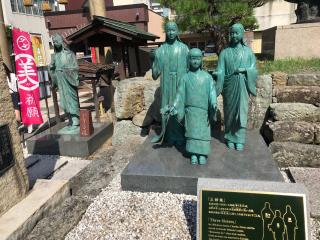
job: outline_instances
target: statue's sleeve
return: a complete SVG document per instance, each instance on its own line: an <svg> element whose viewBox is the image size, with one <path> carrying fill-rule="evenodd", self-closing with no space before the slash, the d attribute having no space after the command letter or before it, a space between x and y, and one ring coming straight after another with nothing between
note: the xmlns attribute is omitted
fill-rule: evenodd
<svg viewBox="0 0 320 240"><path fill-rule="evenodd" d="M65 74L68 79L68 81L71 85L76 87L79 86L79 69L78 65L77 60L74 53L70 51L67 51L68 59L69 60L68 63L69 63L64 69Z"/></svg>
<svg viewBox="0 0 320 240"><path fill-rule="evenodd" d="M161 63L160 52L160 48L159 48L155 51L155 55L154 60L152 64L152 78L155 80L157 80L161 73Z"/></svg>
<svg viewBox="0 0 320 240"><path fill-rule="evenodd" d="M185 83L188 76L185 74L181 79L181 80L179 83L177 92L173 106L177 111L177 115L178 121L182 121L184 117L185 111Z"/></svg>
<svg viewBox="0 0 320 240"><path fill-rule="evenodd" d="M222 93L224 81L225 75L225 50L223 50L220 54L218 61L218 65L216 71L216 95L218 96Z"/></svg>
<svg viewBox="0 0 320 240"><path fill-rule="evenodd" d="M256 64L256 60L255 56L251 50L251 49L248 48L249 52L249 64L247 68L246 69L246 84L248 92L254 96L256 96L256 85L257 73Z"/></svg>
<svg viewBox="0 0 320 240"><path fill-rule="evenodd" d="M216 116L217 100L216 88L215 83L211 76L209 74L208 78L209 76L209 113L210 121L215 121L217 120Z"/></svg>

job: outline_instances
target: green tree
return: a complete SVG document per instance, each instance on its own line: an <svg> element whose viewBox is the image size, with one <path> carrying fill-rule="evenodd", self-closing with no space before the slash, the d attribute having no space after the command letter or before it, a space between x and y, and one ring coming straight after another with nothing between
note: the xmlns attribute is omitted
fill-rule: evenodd
<svg viewBox="0 0 320 240"><path fill-rule="evenodd" d="M228 42L228 30L231 25L240 21L244 26L246 30L252 30L258 27L257 21L254 15L253 8L261 6L271 0L159 0L162 6L170 8L175 11L177 16L175 20L177 23L181 31L198 32L198 33L205 32L209 32L215 45L218 54L225 47Z"/></svg>

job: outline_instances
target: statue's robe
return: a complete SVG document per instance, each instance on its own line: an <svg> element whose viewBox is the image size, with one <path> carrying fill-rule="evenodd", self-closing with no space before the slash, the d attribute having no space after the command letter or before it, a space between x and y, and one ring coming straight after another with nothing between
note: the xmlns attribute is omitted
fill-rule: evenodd
<svg viewBox="0 0 320 240"><path fill-rule="evenodd" d="M78 70L78 66L76 58L74 53L66 48L61 51L54 54L50 68L50 75L52 79L53 85L57 87L59 91L60 103L60 107L68 114L72 116L79 116L79 104L78 93L77 89L79 85Z"/></svg>
<svg viewBox="0 0 320 240"><path fill-rule="evenodd" d="M157 79L161 73L160 85L161 97L161 108L164 108L166 106L172 106L176 96L178 86L180 81L182 77L187 71L187 62L189 49L185 44L177 40L172 44L165 43L155 51L155 58L153 62L152 69L152 74L154 79ZM176 119L172 117L169 118L167 124L165 118L167 116L162 116L162 128L166 128L165 133L165 142L173 143L178 142L184 142L184 127L176 121Z"/></svg>
<svg viewBox="0 0 320 240"><path fill-rule="evenodd" d="M257 76L255 56L250 48L242 44L240 48L229 47L222 51L219 57L217 71L217 81L216 88L218 97L222 92L223 100L224 114L225 138L227 141L244 144L246 135L247 121L248 110L249 94L256 96L256 80ZM237 68L242 68L246 69L246 73L235 73Z"/></svg>
<svg viewBox="0 0 320 240"><path fill-rule="evenodd" d="M210 74L202 70L198 70L197 72L189 72L182 77L176 99L174 105L177 111L177 117L179 121L184 120L185 124L186 149L190 154L209 155L211 149L210 145L211 137L211 133L210 122L212 122L216 107L217 102L216 97L215 84Z"/></svg>

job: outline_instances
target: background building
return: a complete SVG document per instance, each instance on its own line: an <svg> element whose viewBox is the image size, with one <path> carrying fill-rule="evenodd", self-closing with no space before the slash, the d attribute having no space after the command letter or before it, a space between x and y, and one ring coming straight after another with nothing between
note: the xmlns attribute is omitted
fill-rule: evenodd
<svg viewBox="0 0 320 240"><path fill-rule="evenodd" d="M25 7L22 0L6 0L2 2L2 8L3 8L5 24L13 26L36 36L37 36L37 39L42 39L43 56L42 56L44 64L40 65L47 65L50 61L50 45L49 47L50 38L48 29L46 27L45 21L41 7L41 1L37 0L34 1L34 7ZM53 12L57 11L61 11L65 10L64 5L57 4L55 0L50 0L51 7Z"/></svg>
<svg viewBox="0 0 320 240"><path fill-rule="evenodd" d="M260 7L255 9L255 15L258 22L259 28L254 31L254 37L253 41L252 48L255 53L262 53L262 34L264 30L277 26L282 26L289 25L296 22L296 18L295 11L297 4L287 2L283 0L273 0L268 2L264 5Z"/></svg>

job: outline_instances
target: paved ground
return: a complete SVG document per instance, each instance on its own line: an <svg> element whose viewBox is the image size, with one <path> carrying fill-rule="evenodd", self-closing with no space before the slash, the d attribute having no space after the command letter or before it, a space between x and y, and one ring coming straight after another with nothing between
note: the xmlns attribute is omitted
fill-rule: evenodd
<svg viewBox="0 0 320 240"><path fill-rule="evenodd" d="M129 138L126 144L118 147L111 146L111 141L106 142L98 151L89 157L92 162L71 180L70 185L72 189L72 195L61 203L60 206L54 209L38 223L25 240L59 240L65 239L69 240L114 239L195 239L196 196L178 195L166 193L162 194L125 192L120 189L120 179L119 175L128 162L130 157L135 153L143 139L138 140ZM311 219L312 236L312 240L320 240L320 219ZM287 174L287 170L282 172L287 181L293 180ZM85 94L84 103L90 105L90 101L87 101L89 96ZM54 116L54 113L51 102L50 118ZM58 170L55 174L60 174Z"/></svg>
<svg viewBox="0 0 320 240"><path fill-rule="evenodd" d="M156 193L139 193L122 191L120 187L120 177L119 175L128 162L129 158L138 150L139 144L143 139L132 138L124 145L117 147L112 147L110 141L105 144L94 154L90 158L93 162L88 167L71 180L72 196L67 199L47 216L40 221L25 240L43 240L41 239L58 240L62 239L71 240L112 239L195 239L196 197L185 195L179 195L167 193L160 194ZM320 240L320 221L312 218L311 222L312 236L311 240ZM282 172L287 182L293 181L288 174L288 169Z"/></svg>

